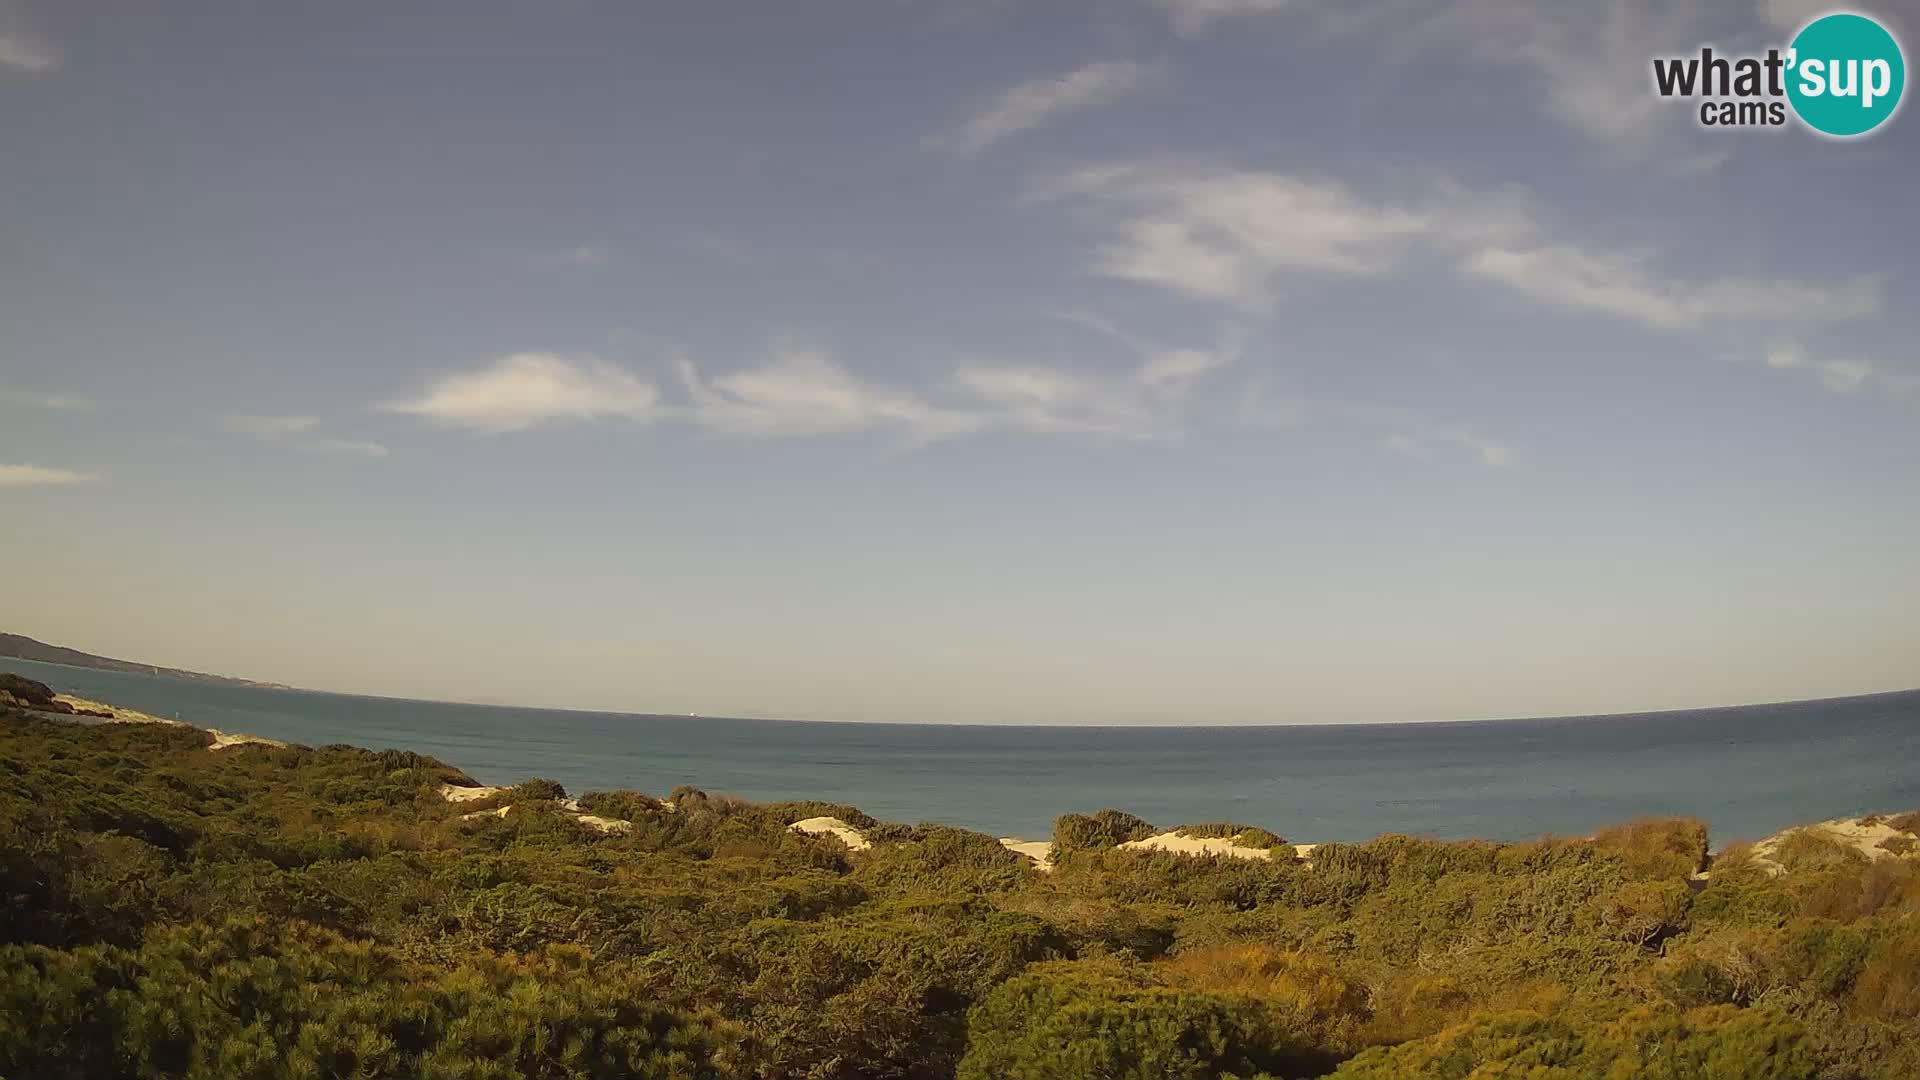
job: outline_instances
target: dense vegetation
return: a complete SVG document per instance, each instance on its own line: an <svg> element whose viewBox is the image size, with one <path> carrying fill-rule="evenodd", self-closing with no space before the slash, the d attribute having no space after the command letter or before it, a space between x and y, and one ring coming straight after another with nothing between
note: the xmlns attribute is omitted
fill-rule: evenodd
<svg viewBox="0 0 1920 1080"><path fill-rule="evenodd" d="M1772 877L1748 853L1723 853L1704 888L1688 880L1706 857L1706 832L1689 821L1638 822L1585 841L1444 844L1398 836L1316 849L1310 863L1208 858L1115 850L1146 824L1119 812L1062 818L1051 875L985 836L951 828L884 824L830 803L757 805L683 789L664 802L632 791L582 796L581 809L634 822L627 833L599 833L565 810L559 785L535 781L491 799L448 804L438 787L470 780L414 753L246 745L210 752L206 733L178 726L82 726L14 713L0 717L0 1078L719 1078L958 1077L977 1080L1259 1077L1807 1080L1920 1077L1920 866L1809 839L1779 849L1791 872ZM785 826L821 814L861 826L875 845L862 853Z"/></svg>

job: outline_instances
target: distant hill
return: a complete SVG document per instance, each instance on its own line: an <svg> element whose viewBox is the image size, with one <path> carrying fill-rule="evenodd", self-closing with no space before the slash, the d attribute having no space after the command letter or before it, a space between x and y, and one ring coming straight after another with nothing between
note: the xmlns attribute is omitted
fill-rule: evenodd
<svg viewBox="0 0 1920 1080"><path fill-rule="evenodd" d="M0 632L0 658L13 658L101 670L158 675L222 685L291 689L283 685L139 663L92 654L69 648L49 644L21 635Z"/></svg>

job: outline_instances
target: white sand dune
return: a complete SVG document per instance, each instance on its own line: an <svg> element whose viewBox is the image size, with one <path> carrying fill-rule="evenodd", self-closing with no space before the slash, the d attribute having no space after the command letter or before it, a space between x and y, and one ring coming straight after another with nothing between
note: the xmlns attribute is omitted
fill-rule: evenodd
<svg viewBox="0 0 1920 1080"><path fill-rule="evenodd" d="M225 733L216 729L205 729L215 737L207 749L215 751L243 745L263 745L273 747L285 747L285 742L258 736Z"/></svg>
<svg viewBox="0 0 1920 1080"><path fill-rule="evenodd" d="M503 787L490 787L480 786L468 787L444 784L440 788L441 797L450 802L467 802L490 798L510 789Z"/></svg>
<svg viewBox="0 0 1920 1080"><path fill-rule="evenodd" d="M568 799L559 804L580 824L599 832L609 834L624 834L631 831L632 823L626 820L603 817L579 812L577 800ZM480 791L493 795L510 789L503 788L462 788L444 784L441 790L442 796L450 801L459 802L475 801L487 796L456 793ZM516 808L513 803L493 809L477 811L460 815L459 821L473 821L491 817L504 818Z"/></svg>
<svg viewBox="0 0 1920 1080"><path fill-rule="evenodd" d="M812 835L832 835L842 841L851 851L862 851L870 849L872 845L859 831L840 819L826 816L819 816L792 823L788 828Z"/></svg>
<svg viewBox="0 0 1920 1080"><path fill-rule="evenodd" d="M1261 860L1272 859L1271 851L1236 844L1231 839L1193 837L1174 830L1140 840L1119 844L1118 848L1139 851L1163 851L1178 854L1205 856L1213 855ZM1051 841L1026 841L1013 837L1002 837L999 842L1006 848L1026 857L1042 872L1050 872L1054 869ZM1314 844L1292 845L1296 858L1305 860L1318 845Z"/></svg>
<svg viewBox="0 0 1920 1080"><path fill-rule="evenodd" d="M1049 872L1053 869L1052 856L1052 843L1048 841L1023 841L1017 838L1008 837L998 839L1002 846L1031 860L1037 869L1042 872Z"/></svg>
<svg viewBox="0 0 1920 1080"><path fill-rule="evenodd" d="M1896 838L1914 839L1914 834L1894 828L1884 820L1870 819L1836 819L1793 828L1774 834L1756 843L1752 851L1754 861L1775 876L1785 873L1787 868L1776 859L1781 846L1793 835L1806 833L1833 841L1857 851L1871 861L1887 858L1907 857L1880 846L1884 841ZM1696 875L1704 879L1707 874Z"/></svg>
<svg viewBox="0 0 1920 1080"><path fill-rule="evenodd" d="M109 722L124 723L143 723L173 726L190 726L181 721L155 716L131 709L66 694L55 694L54 700L70 706L83 715L76 718L83 720L95 718L83 714L107 713Z"/></svg>
<svg viewBox="0 0 1920 1080"><path fill-rule="evenodd" d="M1118 847L1124 850L1148 850L1190 855L1210 856L1214 855L1248 859L1267 860L1273 857L1268 849L1243 846L1228 838L1214 837L1194 837L1175 831L1158 834L1140 840L1121 843Z"/></svg>
<svg viewBox="0 0 1920 1080"><path fill-rule="evenodd" d="M194 727L181 720L159 717L136 710L66 694L56 694L53 700L70 705L79 715L76 720L99 719L111 723L146 724L181 727ZM259 736L223 732L217 729L203 729L214 737L207 750L215 751L246 745L287 746L282 741ZM96 717L100 713L110 714L105 717Z"/></svg>

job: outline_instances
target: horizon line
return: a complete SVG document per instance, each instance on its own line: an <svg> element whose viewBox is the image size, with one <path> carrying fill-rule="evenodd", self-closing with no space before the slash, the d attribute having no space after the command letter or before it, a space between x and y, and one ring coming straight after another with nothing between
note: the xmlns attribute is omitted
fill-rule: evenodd
<svg viewBox="0 0 1920 1080"><path fill-rule="evenodd" d="M323 689L193 671L167 665L146 664L151 668L172 670L227 682L209 682L204 685L228 689L306 694L418 704L651 719L690 719L826 725L1010 729L1014 728L1084 730L1173 730L1383 727L1621 719L1838 702L1920 693L1920 686L1803 698L1775 699L1703 706L1681 706L1614 712L1579 712L1527 715L1390 720L1223 723L1016 723L979 721L840 720L790 716L655 712L548 705L530 705ZM74 670L192 682L174 675L126 671L10 656L0 658ZM101 657L140 667L137 662Z"/></svg>

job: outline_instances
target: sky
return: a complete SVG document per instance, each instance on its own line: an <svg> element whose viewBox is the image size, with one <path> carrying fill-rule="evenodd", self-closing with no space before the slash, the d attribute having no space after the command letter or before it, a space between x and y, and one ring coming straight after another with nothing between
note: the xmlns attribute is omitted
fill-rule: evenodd
<svg viewBox="0 0 1920 1080"><path fill-rule="evenodd" d="M349 692L644 712L926 722L1210 724L1428 720L1627 711L1840 695L1920 685L1919 120L1908 107L1868 138L1700 127L1691 105L1652 94L1652 57L1781 45L1823 5L1781 0L1670 4L1435 0L881 0L264 5L0 0L0 629L118 657ZM1918 41L1920 2L1858 7Z"/></svg>

